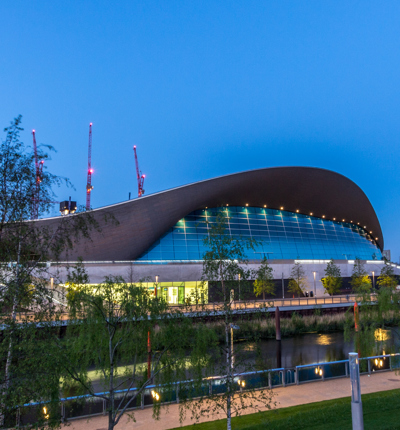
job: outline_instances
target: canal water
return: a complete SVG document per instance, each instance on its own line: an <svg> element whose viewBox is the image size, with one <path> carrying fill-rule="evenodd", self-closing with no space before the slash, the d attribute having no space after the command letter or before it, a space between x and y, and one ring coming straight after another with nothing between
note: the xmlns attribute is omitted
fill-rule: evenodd
<svg viewBox="0 0 400 430"><path fill-rule="evenodd" d="M344 332L336 332L328 334L321 334L313 333L301 335L289 338L283 338L280 342L273 339L261 341L257 346L250 342L237 347L242 350L240 354L245 354L247 360L251 362L257 360L263 364L264 369L282 368L280 367L289 368L300 365L304 365L316 363L337 361L348 359L349 352L358 352L355 346L355 340L345 340ZM375 347L368 355L399 352L400 348L400 338L398 334L399 330L378 330L374 333L375 343Z"/></svg>

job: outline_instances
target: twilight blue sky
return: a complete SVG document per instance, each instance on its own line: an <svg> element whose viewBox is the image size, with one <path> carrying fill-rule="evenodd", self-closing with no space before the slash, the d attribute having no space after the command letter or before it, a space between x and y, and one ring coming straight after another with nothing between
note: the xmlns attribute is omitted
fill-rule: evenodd
<svg viewBox="0 0 400 430"><path fill-rule="evenodd" d="M85 203L88 123L93 121L93 208L125 200L130 190L135 197L137 191L132 146L137 145L141 169L146 175L145 194L220 175L268 166L301 165L327 168L345 175L357 183L369 197L381 222L387 249L392 249L392 259L397 262L400 255L399 199L400 177L398 172L400 125L400 1L294 1L115 1L36 1L2 0L0 4L1 27L0 44L0 126L6 126L13 117L22 114L25 131L22 136L25 142L31 142L30 130L36 129L38 142L54 145L58 151L47 165L51 170L72 180L77 191L60 190L58 198L63 199L70 195L81 204Z"/></svg>

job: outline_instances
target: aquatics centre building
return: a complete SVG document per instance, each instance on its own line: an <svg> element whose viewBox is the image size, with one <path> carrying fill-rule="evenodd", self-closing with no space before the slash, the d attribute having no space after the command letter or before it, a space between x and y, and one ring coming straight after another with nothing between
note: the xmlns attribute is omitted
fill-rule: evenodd
<svg viewBox="0 0 400 430"><path fill-rule="evenodd" d="M285 295L291 269L296 261L301 261L306 272L310 291L319 296L324 294L321 282L328 261L334 259L339 266L344 279L351 277L355 257L363 260L372 276L378 276L383 263L382 254L384 241L379 221L371 204L364 192L351 180L335 172L317 168L301 167L281 167L253 170L202 181L149 195L91 211L101 226L102 232L93 232L91 240L78 243L69 255L69 263L82 257L92 283L101 283L106 275L119 275L132 283L147 278L146 286L152 290L156 288L171 303L182 303L199 286L202 272L202 256L206 250L203 240L219 212L228 217L227 233L236 237L256 239L258 246L246 252L250 266L257 268L263 258L268 258L278 285L283 286L277 296ZM104 223L104 214L111 214L118 223ZM40 222L57 222L57 218ZM395 273L400 273L399 267L394 265Z"/></svg>

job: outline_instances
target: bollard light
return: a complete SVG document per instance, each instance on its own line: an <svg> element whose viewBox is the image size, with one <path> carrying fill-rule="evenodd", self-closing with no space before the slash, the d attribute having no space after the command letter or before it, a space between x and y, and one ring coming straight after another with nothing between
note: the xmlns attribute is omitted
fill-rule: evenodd
<svg viewBox="0 0 400 430"><path fill-rule="evenodd" d="M159 401L160 397L160 396L156 391L152 390L151 393L151 394L154 400L155 399L157 401Z"/></svg>

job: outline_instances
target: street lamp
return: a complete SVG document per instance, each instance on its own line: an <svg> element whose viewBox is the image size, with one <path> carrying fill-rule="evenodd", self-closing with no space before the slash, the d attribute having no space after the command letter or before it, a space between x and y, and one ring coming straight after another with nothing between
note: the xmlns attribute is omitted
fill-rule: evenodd
<svg viewBox="0 0 400 430"><path fill-rule="evenodd" d="M316 297L316 273L318 272L314 271L311 273L313 273L314 279L314 297Z"/></svg>
<svg viewBox="0 0 400 430"><path fill-rule="evenodd" d="M373 290L375 290L375 271L370 272L372 273L372 282Z"/></svg>

